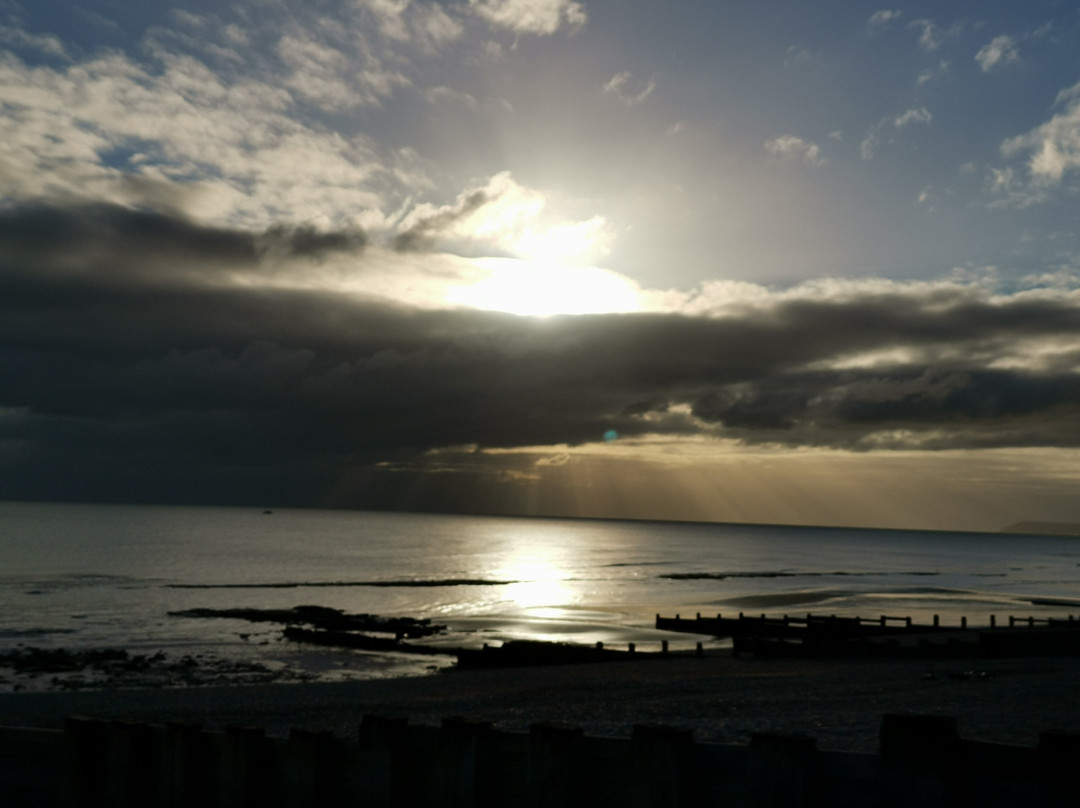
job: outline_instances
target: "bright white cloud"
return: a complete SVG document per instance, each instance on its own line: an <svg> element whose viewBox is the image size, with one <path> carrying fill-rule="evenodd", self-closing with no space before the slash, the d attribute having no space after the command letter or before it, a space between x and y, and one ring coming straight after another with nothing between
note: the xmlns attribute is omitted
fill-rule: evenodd
<svg viewBox="0 0 1080 808"><path fill-rule="evenodd" d="M0 101L6 108L0 119L0 193L17 198L78 198L142 204L171 200L173 207L198 218L264 226L281 218L303 221L322 214L338 217L379 208L382 198L374 189L392 177L395 160L362 136L345 137L308 126L291 116L291 96L282 89L254 81L225 82L195 58L164 54L156 69L143 66L114 53L62 69L32 68L12 56L0 60Z"/></svg>
<svg viewBox="0 0 1080 808"><path fill-rule="evenodd" d="M1002 152L1007 156L1022 153L1029 153L1028 168L1032 182L1038 186L1051 186L1060 184L1067 174L1080 168L1080 82L1059 94L1057 104L1065 108L1049 120L1027 133L1006 140L1002 145Z"/></svg>
<svg viewBox="0 0 1080 808"><path fill-rule="evenodd" d="M819 146L813 143L793 135L784 135L765 142L764 148L772 154L784 158L800 159L808 165L817 167L826 164L825 159L821 156Z"/></svg>
<svg viewBox="0 0 1080 808"><path fill-rule="evenodd" d="M435 206L425 202L416 206L396 225L399 245L430 247L439 244L453 248L467 245L470 252L488 255L508 254L535 262L583 263L596 260L607 254L613 236L605 217L595 216L582 220L560 218L550 210L549 197L540 191L522 186L507 172L501 172L488 180L484 185L464 190L451 205Z"/></svg>
<svg viewBox="0 0 1080 808"><path fill-rule="evenodd" d="M555 33L564 23L571 27L583 25L587 18L584 8L580 3L573 0L469 0L469 5L477 14L495 25L520 33L547 35Z"/></svg>
<svg viewBox="0 0 1080 808"><path fill-rule="evenodd" d="M617 74L603 86L604 92L613 95L628 106L635 106L646 100L656 89L656 84L653 79L643 84L640 82L634 83L632 75L628 70Z"/></svg>
<svg viewBox="0 0 1080 808"><path fill-rule="evenodd" d="M998 67L1019 62L1019 54L1015 40L1007 35L996 36L990 43L983 46L976 54L975 59L984 73Z"/></svg>

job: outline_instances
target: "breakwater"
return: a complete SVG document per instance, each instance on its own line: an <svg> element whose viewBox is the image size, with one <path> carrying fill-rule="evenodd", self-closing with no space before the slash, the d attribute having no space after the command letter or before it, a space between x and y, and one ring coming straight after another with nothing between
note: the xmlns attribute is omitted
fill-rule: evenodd
<svg viewBox="0 0 1080 808"><path fill-rule="evenodd" d="M214 733L189 724L156 725L70 717L63 731L0 727L0 803L8 807L88 806L257 806L265 808L335 805L395 806L530 807L617 805L633 808L700 805L853 807L858 806L1062 806L1075 804L1072 772L1080 735L1045 731L1037 747L1008 746L960 738L954 718L891 714L882 719L879 754L823 751L811 737L756 733L748 745L695 743L689 730L637 724L630 738L593 737L567 725L537 724L527 733L501 731L484 722L449 717L438 726L411 725L403 718L365 716L356 738L348 741L326 733L295 730L286 738L268 737L261 729L241 726Z"/></svg>
<svg viewBox="0 0 1080 808"><path fill-rule="evenodd" d="M656 629L733 638L733 654L751 653L757 656L916 657L997 657L1080 655L1080 621L1072 615L1039 618L1010 616L1000 622L992 614L988 626L970 627L965 617L956 625L944 625L935 614L930 623L917 623L911 617L882 615L872 618L820 615L770 617L766 615L703 616L699 613L691 619L656 616Z"/></svg>

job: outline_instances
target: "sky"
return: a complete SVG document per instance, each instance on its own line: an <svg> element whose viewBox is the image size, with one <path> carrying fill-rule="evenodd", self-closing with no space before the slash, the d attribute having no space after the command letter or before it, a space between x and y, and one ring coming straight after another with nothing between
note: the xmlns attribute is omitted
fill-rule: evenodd
<svg viewBox="0 0 1080 808"><path fill-rule="evenodd" d="M653 0L258 0L160 3L0 0L0 498L15 499L394 509L991 531L1022 520L1080 522L1080 14L1074 2L657 2Z"/></svg>

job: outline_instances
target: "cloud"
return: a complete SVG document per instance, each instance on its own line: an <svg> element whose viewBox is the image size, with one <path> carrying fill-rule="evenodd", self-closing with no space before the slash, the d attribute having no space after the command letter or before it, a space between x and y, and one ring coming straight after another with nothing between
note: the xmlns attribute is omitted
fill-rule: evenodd
<svg viewBox="0 0 1080 808"><path fill-rule="evenodd" d="M461 195L455 204L437 209L427 205L415 209L403 224L403 230L396 235L393 243L397 251L415 251L431 249L434 245L436 238L441 235L452 233L482 207L492 200L487 190L479 189Z"/></svg>
<svg viewBox="0 0 1080 808"><path fill-rule="evenodd" d="M903 13L899 10L878 10L871 15L867 21L867 28L871 34L879 33L889 26L889 24L898 19Z"/></svg>
<svg viewBox="0 0 1080 808"><path fill-rule="evenodd" d="M921 85L939 79L948 73L950 66L950 62L941 60L936 67L927 68L920 72L917 77L917 83Z"/></svg>
<svg viewBox="0 0 1080 808"><path fill-rule="evenodd" d="M1000 147L1004 155L1030 154L1027 165L1030 179L1036 190L1061 184L1067 175L1080 167L1080 83L1059 92L1056 104L1061 110L1044 123L1024 134L1007 139Z"/></svg>
<svg viewBox="0 0 1080 808"><path fill-rule="evenodd" d="M359 67L342 51L310 38L285 35L278 41L277 50L281 58L291 71L285 84L307 100L330 112L336 112L364 105L375 104L392 93L396 87L408 85L408 80L402 74L375 64Z"/></svg>
<svg viewBox="0 0 1080 808"><path fill-rule="evenodd" d="M490 177L483 185L464 190L452 204L438 206L428 203L416 204L397 224L392 246L400 252L430 251L437 248L456 248L464 254L495 256L513 256L550 262L590 260L606 254L611 237L606 218L596 215L583 220L558 219L548 212L548 196L540 191L522 186L506 171Z"/></svg>
<svg viewBox="0 0 1080 808"><path fill-rule="evenodd" d="M0 25L0 42L12 48L32 50L48 56L64 58L68 57L67 51L59 39L52 35L32 34L18 27L7 25Z"/></svg>
<svg viewBox="0 0 1080 808"><path fill-rule="evenodd" d="M570 0L469 0L469 7L478 15L493 24L520 34L551 35L558 31L564 24L572 28L579 27L585 23L587 18L585 10L581 3Z"/></svg>
<svg viewBox="0 0 1080 808"><path fill-rule="evenodd" d="M881 145L882 138L889 129L898 130L903 129L913 124L930 126L932 119L932 114L924 107L916 109L912 108L893 118L887 117L883 118L869 129L860 146L860 154L863 160L873 159ZM887 142L892 142L890 138Z"/></svg>
<svg viewBox="0 0 1080 808"><path fill-rule="evenodd" d="M996 37L978 51L974 58L984 73L988 72L997 67L1018 63L1020 59L1016 43L1012 36L1002 35Z"/></svg>
<svg viewBox="0 0 1080 808"><path fill-rule="evenodd" d="M613 95L628 106L635 106L646 100L656 89L656 81L651 79L642 85L639 81L632 91L630 87L633 77L630 72L625 71L617 74L605 84L603 88L604 92Z"/></svg>
<svg viewBox="0 0 1080 808"><path fill-rule="evenodd" d="M912 124L916 124L929 125L932 121L932 114L924 107L917 109L909 109L901 115L894 119L893 124L897 129Z"/></svg>
<svg viewBox="0 0 1080 808"><path fill-rule="evenodd" d="M15 199L78 199L172 208L209 220L265 227L278 218L300 219L368 215L394 201L394 189L402 197L401 178L408 178L415 189L423 181L414 177L408 154L386 152L364 135L342 136L296 116L293 97L281 87L224 72L215 74L204 61L161 50L155 64L141 64L111 52L63 68L31 67L12 56L0 61L0 102L6 106L0 121L0 138L7 146L0 160L0 194ZM327 106L340 89L340 104L352 103L356 98L330 81L319 84L310 71L298 68L290 80ZM284 51L333 61L329 49L309 50L300 40L290 40Z"/></svg>
<svg viewBox="0 0 1080 808"><path fill-rule="evenodd" d="M925 19L916 20L909 24L909 28L919 31L918 43L921 48L927 51L932 52L936 50L941 46L942 34L941 29L932 21Z"/></svg>
<svg viewBox="0 0 1080 808"><path fill-rule="evenodd" d="M627 440L652 434L778 446L879 450L1080 445L1080 293L1074 288L1039 288L1005 295L971 282L818 281L779 291L749 284L715 284L683 299L681 312L534 319L470 310L416 309L334 289L298 283L338 250L345 251L360 283L374 255L356 233L285 228L259 233L208 227L175 217L110 206L72 207L8 207L0 213L0 444L4 446L0 496L326 504L322 497L362 469L446 447L572 446L599 440L611 428ZM291 262L291 287L263 282L283 259Z"/></svg>
<svg viewBox="0 0 1080 808"><path fill-rule="evenodd" d="M815 144L792 135L784 135L765 142L764 148L772 154L783 158L800 159L808 165L816 167L824 165L826 161L820 154L820 148Z"/></svg>

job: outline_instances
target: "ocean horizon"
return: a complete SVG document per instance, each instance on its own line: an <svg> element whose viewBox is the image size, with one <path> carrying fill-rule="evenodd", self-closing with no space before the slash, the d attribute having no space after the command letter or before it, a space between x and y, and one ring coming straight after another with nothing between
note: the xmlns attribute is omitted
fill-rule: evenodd
<svg viewBox="0 0 1080 808"><path fill-rule="evenodd" d="M228 680L236 670L275 681L323 681L432 673L453 664L453 657L320 648L284 639L280 625L234 617L206 617L208 612L280 610L312 605L349 613L428 620L447 629L428 641L458 648L526 639L623 645L633 642L643 651L667 639L672 647L725 647L725 640L655 631L655 616L727 613L881 615L986 625L991 616L1060 616L1080 607L1080 543L1058 536L806 526L320 510L103 504L0 502L0 528L6 561L0 580L0 661L33 649L84 653L109 649L223 672L212 681ZM28 676L0 665L0 688L37 689L100 684L82 670L59 676Z"/></svg>

